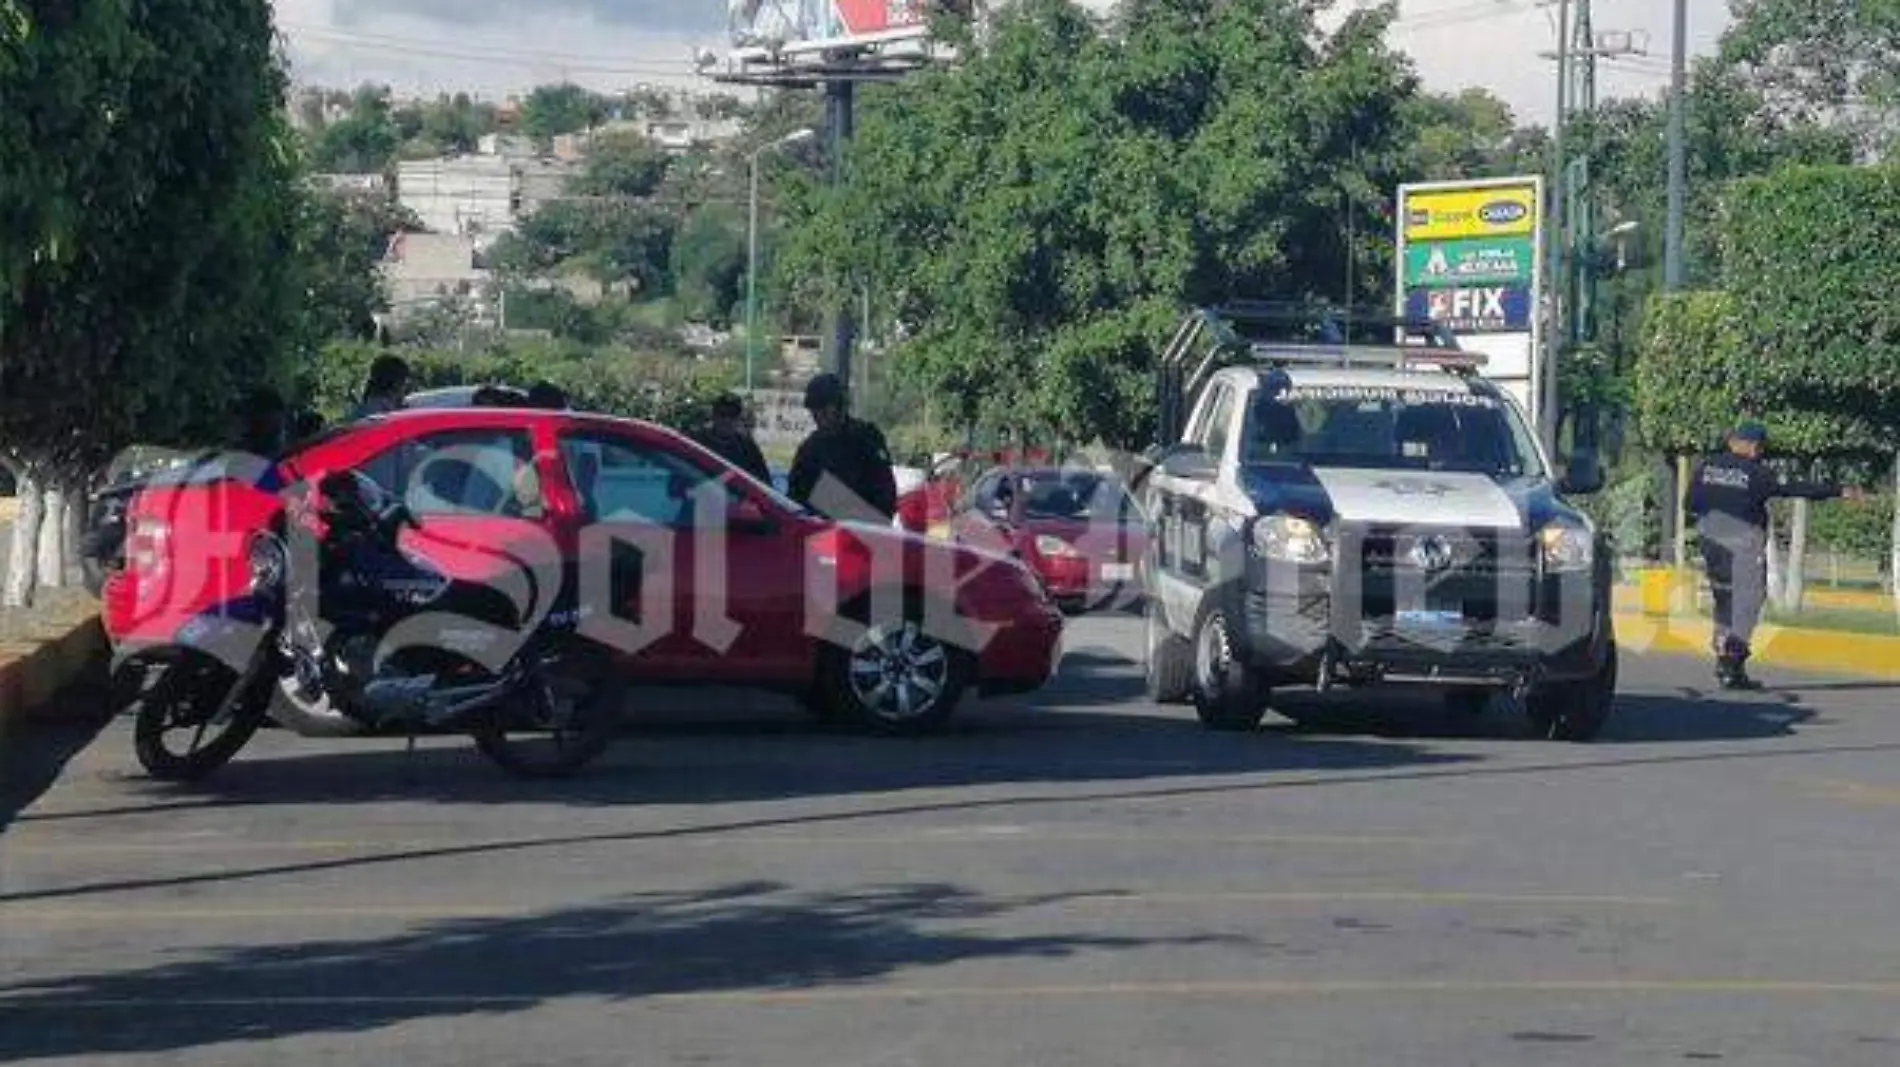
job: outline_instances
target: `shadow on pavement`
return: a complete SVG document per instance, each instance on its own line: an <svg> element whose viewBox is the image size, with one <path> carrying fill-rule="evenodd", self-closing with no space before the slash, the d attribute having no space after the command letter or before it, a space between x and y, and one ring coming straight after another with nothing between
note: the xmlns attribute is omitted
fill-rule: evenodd
<svg viewBox="0 0 1900 1067"><path fill-rule="evenodd" d="M37 715L0 738L0 833L4 830L56 780L70 760L94 741L112 717L102 688L78 690L61 697L56 714Z"/></svg>
<svg viewBox="0 0 1900 1067"><path fill-rule="evenodd" d="M916 884L795 897L773 883L742 883L693 894L646 894L598 905L516 918L439 921L384 938L229 947L197 959L143 969L0 986L0 1061L182 1051L224 1042L269 1040L298 1034L366 1032L420 1019L515 1012L564 998L638 999L682 994L779 993L868 982L901 970L980 959L1057 958L1167 944L1246 944L1236 937L994 936L961 928L971 922L1068 898L990 899L952 885Z"/></svg>

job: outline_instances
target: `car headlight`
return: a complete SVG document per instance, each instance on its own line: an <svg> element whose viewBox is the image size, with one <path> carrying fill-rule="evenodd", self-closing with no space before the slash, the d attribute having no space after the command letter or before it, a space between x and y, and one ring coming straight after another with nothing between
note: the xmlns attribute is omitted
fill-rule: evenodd
<svg viewBox="0 0 1900 1067"><path fill-rule="evenodd" d="M1042 556L1052 558L1061 558L1076 557L1080 554L1071 543L1059 537L1048 535L1041 535L1035 538L1035 545L1037 553Z"/></svg>
<svg viewBox="0 0 1900 1067"><path fill-rule="evenodd" d="M1322 527L1310 520L1295 516L1275 513L1260 517L1253 526L1253 541L1256 551L1267 560L1305 564L1326 563L1332 554Z"/></svg>
<svg viewBox="0 0 1900 1067"><path fill-rule="evenodd" d="M1594 565L1595 534L1587 525L1571 519L1559 519L1544 526L1537 534L1543 565L1547 572L1562 572L1586 570Z"/></svg>
<svg viewBox="0 0 1900 1067"><path fill-rule="evenodd" d="M253 593L271 592L281 588L286 579L288 568L288 559L283 542L273 535L260 535L252 540L249 548L248 561L251 589Z"/></svg>

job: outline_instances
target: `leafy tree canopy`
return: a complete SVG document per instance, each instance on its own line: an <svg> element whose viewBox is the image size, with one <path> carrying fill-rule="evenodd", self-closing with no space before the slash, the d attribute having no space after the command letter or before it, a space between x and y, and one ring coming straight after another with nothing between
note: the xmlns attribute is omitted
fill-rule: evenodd
<svg viewBox="0 0 1900 1067"><path fill-rule="evenodd" d="M1290 0L1142 0L1125 5L1111 34L1069 0L1027 0L999 16L991 34L959 66L867 94L843 190L808 190L778 272L809 297L833 299L874 278L911 334L901 365L964 419L990 418L1005 426L1050 425L1073 438L1139 444L1152 410L1146 373L1180 305L1237 297L1343 296L1349 213L1362 239L1354 296L1372 295L1390 262L1370 253L1385 242L1379 207L1408 171L1408 108L1416 86L1408 64L1382 43L1394 9L1354 12L1330 35L1318 25L1318 5Z"/></svg>

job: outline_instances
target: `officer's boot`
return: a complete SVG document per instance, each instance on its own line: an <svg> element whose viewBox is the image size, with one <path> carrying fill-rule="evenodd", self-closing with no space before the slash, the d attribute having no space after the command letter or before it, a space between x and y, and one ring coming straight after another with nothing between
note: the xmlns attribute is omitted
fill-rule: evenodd
<svg viewBox="0 0 1900 1067"><path fill-rule="evenodd" d="M1732 641L1728 652L1724 659L1722 682L1724 688L1736 691L1752 691L1761 689L1760 683L1750 677L1746 671L1746 664L1752 649L1738 641Z"/></svg>

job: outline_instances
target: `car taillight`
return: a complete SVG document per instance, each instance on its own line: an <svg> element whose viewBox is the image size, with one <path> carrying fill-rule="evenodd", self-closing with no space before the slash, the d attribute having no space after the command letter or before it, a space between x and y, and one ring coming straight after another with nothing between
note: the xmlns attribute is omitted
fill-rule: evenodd
<svg viewBox="0 0 1900 1067"><path fill-rule="evenodd" d="M126 543L126 558L129 567L137 572L149 575L162 569L167 557L171 532L169 524L160 518L141 516L133 519L128 528Z"/></svg>

